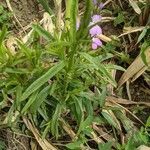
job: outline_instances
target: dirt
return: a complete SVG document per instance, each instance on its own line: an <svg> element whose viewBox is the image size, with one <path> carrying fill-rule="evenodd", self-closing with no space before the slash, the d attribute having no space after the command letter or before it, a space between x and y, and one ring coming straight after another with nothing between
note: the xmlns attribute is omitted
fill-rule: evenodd
<svg viewBox="0 0 150 150"><path fill-rule="evenodd" d="M13 31L16 33L22 30L23 30L22 27L24 28L31 23L35 21L39 21L42 17L42 9L41 4L40 6L37 2L37 0L11 0L10 2L10 6L11 6L13 10L13 14L15 14L17 19L18 19L19 23L18 24L17 20L13 17L11 24L13 24ZM0 4L2 4L6 9L10 10L7 3L3 0L0 0Z"/></svg>

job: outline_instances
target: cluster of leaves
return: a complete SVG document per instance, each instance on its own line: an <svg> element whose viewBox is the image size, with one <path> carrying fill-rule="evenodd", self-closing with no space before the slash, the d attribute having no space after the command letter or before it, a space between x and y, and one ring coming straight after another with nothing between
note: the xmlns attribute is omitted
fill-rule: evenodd
<svg viewBox="0 0 150 150"><path fill-rule="evenodd" d="M2 125L6 124L8 126L18 128L23 124L19 121L25 116L34 122L42 134L43 138L48 137L51 135L58 139L65 136L64 130L62 128L64 124L71 125L76 135L72 142L69 143L65 146L70 149L79 149L84 145L88 145L88 140L93 138L93 131L92 124L95 123L100 126L105 125L112 128L112 134L116 135L116 139L122 129L121 124L126 131L127 132L131 132L133 125L131 121L126 117L124 112L121 107L113 105L106 105L107 87L108 83L109 83L116 87L116 81L111 77L111 69L120 70L124 70L123 68L105 62L115 56L111 53L101 53L101 51L91 51L90 40L88 36L88 26L91 18L92 6L92 0L86 0L86 6L84 14L81 20L80 30L76 31L76 19L78 8L78 0L68 0L66 3L66 15L65 28L59 34L57 30L53 35L37 24L32 25L34 31L27 43L17 40L16 52L12 53L5 45L5 40L7 36L7 31L5 27L3 29L0 33L0 89L0 109L2 113L6 113L0 123ZM39 0L47 12L51 15L52 11L43 0ZM108 143L105 145L99 145L99 149L108 147L112 144ZM113 147L116 147L116 143L112 143Z"/></svg>
<svg viewBox="0 0 150 150"><path fill-rule="evenodd" d="M1 29L4 24L9 28L11 25L10 21L11 19L12 14L6 10L3 6L4 5L0 5L0 27Z"/></svg>

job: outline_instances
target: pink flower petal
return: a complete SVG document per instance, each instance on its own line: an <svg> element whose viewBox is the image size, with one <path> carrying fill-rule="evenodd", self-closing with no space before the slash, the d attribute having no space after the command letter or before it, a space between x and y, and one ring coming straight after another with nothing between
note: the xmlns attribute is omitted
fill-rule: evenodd
<svg viewBox="0 0 150 150"><path fill-rule="evenodd" d="M104 5L103 3L100 3L99 6L100 9L103 9Z"/></svg>
<svg viewBox="0 0 150 150"><path fill-rule="evenodd" d="M93 15L92 18L92 22L96 23L97 22L101 21L102 17L101 15Z"/></svg>
<svg viewBox="0 0 150 150"><path fill-rule="evenodd" d="M93 43L94 43L98 46L102 46L102 44L101 40L97 38L94 38L92 39Z"/></svg>
<svg viewBox="0 0 150 150"><path fill-rule="evenodd" d="M101 27L100 27L97 25L95 25L95 26L91 28L89 32L92 37L97 35L102 34L102 31Z"/></svg>
<svg viewBox="0 0 150 150"><path fill-rule="evenodd" d="M94 5L98 4L97 3L97 0L93 0Z"/></svg>
<svg viewBox="0 0 150 150"><path fill-rule="evenodd" d="M92 44L92 48L93 50L97 49L97 44L93 43Z"/></svg>

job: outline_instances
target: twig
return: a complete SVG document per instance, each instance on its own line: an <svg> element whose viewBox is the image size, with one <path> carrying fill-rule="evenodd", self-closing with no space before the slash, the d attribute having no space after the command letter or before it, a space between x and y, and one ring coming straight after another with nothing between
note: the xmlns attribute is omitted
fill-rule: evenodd
<svg viewBox="0 0 150 150"><path fill-rule="evenodd" d="M24 32L25 34L26 32L21 24L17 18L13 10L9 1L10 0L6 0L7 5L9 9L12 13L15 19L18 24L22 29Z"/></svg>

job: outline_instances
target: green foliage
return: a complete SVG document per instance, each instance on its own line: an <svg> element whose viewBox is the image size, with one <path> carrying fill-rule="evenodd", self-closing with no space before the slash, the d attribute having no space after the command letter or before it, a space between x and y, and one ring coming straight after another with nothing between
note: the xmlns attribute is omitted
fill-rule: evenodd
<svg viewBox="0 0 150 150"><path fill-rule="evenodd" d="M1 29L4 24L5 24L5 26L9 27L7 28L11 27L11 25L10 21L12 14L5 9L1 4L0 6L0 27Z"/></svg>
<svg viewBox="0 0 150 150"><path fill-rule="evenodd" d="M106 142L108 143L100 144L98 146L99 150L111 150L112 148L112 142Z"/></svg>
<svg viewBox="0 0 150 150"><path fill-rule="evenodd" d="M73 128L76 135L72 141L68 142L65 146L69 149L80 149L85 146L90 145L88 141L93 140L93 134L94 132L92 126L95 123L100 126L105 124L115 132L110 134L121 133L121 127L125 129L127 133L131 131L129 126L133 125L123 112L121 107L108 104L106 98L109 94L107 90L107 85L110 84L116 88L117 84L111 74L112 70L118 70L125 71L122 67L108 63L106 62L108 61L116 56L123 60L129 58L124 54L116 51L119 42L115 40L111 43L107 44L101 49L97 51L91 51L91 41L89 41L88 32L88 26L90 21L93 8L92 0L85 0L85 10L81 20L81 25L78 31L76 29L76 21L78 14L78 0L66 0L65 28L61 30L61 35L56 32L53 35L41 26L37 24L32 25L33 32L28 42L24 43L18 39L16 44L17 49L16 53L12 54L10 49L5 46L5 39L9 36L5 27L4 27L0 33L0 74L1 82L0 99L1 97L0 106L1 110L5 112L4 119L1 123L3 126L3 121L6 125L10 126L14 125L18 127L22 124L22 116L29 118L38 128L43 138L48 137L52 135L54 139L58 140L65 137L66 131L62 125L62 120ZM135 139L141 143L148 143L147 132L142 130L132 137L127 144L126 147L119 146L128 149L135 147ZM100 150L113 148L112 146L116 147L116 143L109 142L105 143L97 144L97 146ZM54 14L48 5L48 1L44 0L39 0L39 1L50 15ZM115 21L115 25L124 22L123 14L120 13ZM139 41L143 40L144 35L140 35ZM149 124L149 120L146 125L148 128ZM52 20L55 24L56 19Z"/></svg>
<svg viewBox="0 0 150 150"><path fill-rule="evenodd" d="M120 12L116 18L115 18L114 22L114 26L118 26L117 25L124 22L124 15L121 13Z"/></svg>
<svg viewBox="0 0 150 150"><path fill-rule="evenodd" d="M0 140L0 150L5 150L6 149L6 145L4 141Z"/></svg>

